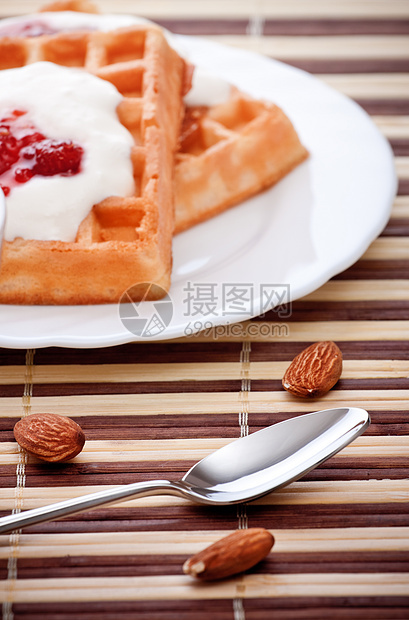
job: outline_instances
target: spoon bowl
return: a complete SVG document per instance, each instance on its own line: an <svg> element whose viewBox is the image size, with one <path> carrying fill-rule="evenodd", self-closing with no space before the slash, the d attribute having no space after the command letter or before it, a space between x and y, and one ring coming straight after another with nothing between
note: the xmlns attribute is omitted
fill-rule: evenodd
<svg viewBox="0 0 409 620"><path fill-rule="evenodd" d="M345 407L326 410L295 417L268 427L236 440L207 456L194 466L178 481L161 480L135 483L106 490L1 518L0 523L0 533L5 533L30 525L62 517L105 504L135 497L164 494L177 495L204 504L217 505L236 504L252 500L284 486L298 479L343 448L360 435L370 423L369 415L364 409Z"/></svg>
<svg viewBox="0 0 409 620"><path fill-rule="evenodd" d="M181 484L202 503L216 504L225 504L238 503L251 500L284 486L298 479L346 446L366 429L370 422L369 415L365 410L356 408L337 408L299 416L273 425L234 441L206 457L190 469L181 480Z"/></svg>

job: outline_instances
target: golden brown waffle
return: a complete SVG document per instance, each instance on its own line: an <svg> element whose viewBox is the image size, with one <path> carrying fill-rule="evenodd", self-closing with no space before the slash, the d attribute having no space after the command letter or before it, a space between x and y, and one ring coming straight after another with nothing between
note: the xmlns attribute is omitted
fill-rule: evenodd
<svg viewBox="0 0 409 620"><path fill-rule="evenodd" d="M173 190L174 153L177 147L183 110L182 96L186 78L185 63L168 45L159 28L138 26L109 32L77 32L31 38L0 38L0 69L15 68L37 61L50 61L60 65L80 67L114 84L124 98L118 109L119 120L131 133L134 139L132 154L136 191L133 197L110 197L95 206L81 225L75 242L18 240L4 243L0 275L0 303L33 304L87 304L116 302L128 287L141 282L154 282L167 291L170 285L172 236L174 227Z"/></svg>
<svg viewBox="0 0 409 620"><path fill-rule="evenodd" d="M208 108L200 107L187 109L182 129L180 151L176 157L175 180L175 233L180 232L219 213L276 183L308 157L308 151L303 147L291 122L281 109L275 105L252 99L233 88L228 102Z"/></svg>
<svg viewBox="0 0 409 620"><path fill-rule="evenodd" d="M92 2L85 0L61 0L44 5L38 10L41 12L48 12L52 11L56 12L65 11L71 11L91 13L98 13L98 7Z"/></svg>

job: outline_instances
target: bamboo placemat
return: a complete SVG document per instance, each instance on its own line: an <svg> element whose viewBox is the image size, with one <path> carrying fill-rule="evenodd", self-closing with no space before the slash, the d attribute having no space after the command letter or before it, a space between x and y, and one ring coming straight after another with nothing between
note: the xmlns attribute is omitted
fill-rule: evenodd
<svg viewBox="0 0 409 620"><path fill-rule="evenodd" d="M344 618L409 618L409 466L408 457L409 347L409 4L404 0L310 0L265 1L222 0L194 3L187 0L160 1L100 0L101 11L138 12L179 33L196 34L263 53L316 74L333 87L358 101L393 145L400 186L387 227L358 262L312 294L292 304L291 316L280 319L274 311L257 320L257 338L207 333L173 342L132 344L96 350L68 349L0 350L1 435L0 472L0 515L128 482L160 478L178 479L193 463L231 439L301 413L346 404L367 408L373 423L357 441L295 484L243 507L201 507L171 496L133 500L27 529L20 534L0 537L1 598L4 619L80 620L147 619L282 620ZM181 573L185 558L237 527L267 527L277 539L269 558L244 575L217 584L197 584ZM80 422L88 438L84 451L70 464L52 467L36 463L18 450L11 430L19 417L42 410L66 414ZM312 403L298 400L281 390L281 377L290 360L309 343L326 339L336 340L345 358L342 379L326 397ZM42 2L17 0L0 2L0 17L34 11Z"/></svg>

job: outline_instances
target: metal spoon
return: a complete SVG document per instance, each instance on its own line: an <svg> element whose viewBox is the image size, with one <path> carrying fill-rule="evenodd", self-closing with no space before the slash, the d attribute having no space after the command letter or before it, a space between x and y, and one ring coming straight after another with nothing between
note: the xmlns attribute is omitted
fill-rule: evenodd
<svg viewBox="0 0 409 620"><path fill-rule="evenodd" d="M165 494L180 496L204 504L216 505L242 503L257 498L296 480L346 446L363 432L371 422L368 413L362 409L346 407L321 411L300 416L278 423L232 442L206 457L194 466L178 481L161 480L135 483L91 494L5 517L0 519L0 533L6 533L18 528L59 518L102 505L134 497Z"/></svg>

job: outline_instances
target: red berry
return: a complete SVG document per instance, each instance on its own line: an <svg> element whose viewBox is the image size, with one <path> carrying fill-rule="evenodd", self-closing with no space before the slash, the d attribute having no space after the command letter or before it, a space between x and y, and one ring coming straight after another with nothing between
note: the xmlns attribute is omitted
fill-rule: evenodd
<svg viewBox="0 0 409 620"><path fill-rule="evenodd" d="M34 172L32 169L26 168L17 168L14 173L15 180L19 183L25 183L29 180L34 176Z"/></svg>
<svg viewBox="0 0 409 620"><path fill-rule="evenodd" d="M22 146L23 147L37 143L42 141L46 139L44 135L38 132L34 132L26 135L19 139Z"/></svg>
<svg viewBox="0 0 409 620"><path fill-rule="evenodd" d="M66 142L62 142L48 139L36 144L35 148L36 162L33 168L35 174L46 176L51 176L57 174L71 175L77 173L80 167L83 152L82 148L71 141Z"/></svg>
<svg viewBox="0 0 409 620"><path fill-rule="evenodd" d="M35 148L33 145L29 145L31 146L24 147L21 151L20 153L23 158L29 160L33 159L35 156Z"/></svg>
<svg viewBox="0 0 409 620"><path fill-rule="evenodd" d="M19 24L13 24L0 27L0 32L1 36L35 37L43 35L50 35L55 34L59 32L59 30L50 26L44 22L40 20L34 20L27 23Z"/></svg>
<svg viewBox="0 0 409 620"><path fill-rule="evenodd" d="M0 188L3 192L5 197L6 196L10 193L10 188L8 186L4 186L0 184Z"/></svg>
<svg viewBox="0 0 409 620"><path fill-rule="evenodd" d="M4 193L9 194L13 186L17 183L25 183L36 175L48 176L59 175L69 176L79 172L83 153L83 148L71 141L63 141L48 139L36 129L34 125L23 118L20 122L20 117L24 116L27 112L16 109L3 115L0 119L0 176L11 169L14 178L10 185L3 186ZM27 166L21 167L25 162Z"/></svg>
<svg viewBox="0 0 409 620"><path fill-rule="evenodd" d="M10 169L13 164L18 160L19 156L19 146L17 141L4 126L0 128L0 174L2 174L6 171Z"/></svg>

